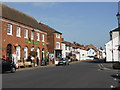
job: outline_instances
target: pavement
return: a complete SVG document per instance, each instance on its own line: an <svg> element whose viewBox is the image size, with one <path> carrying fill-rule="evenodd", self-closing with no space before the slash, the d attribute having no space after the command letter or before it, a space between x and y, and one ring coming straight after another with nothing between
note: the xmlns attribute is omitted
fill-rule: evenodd
<svg viewBox="0 0 120 90"><path fill-rule="evenodd" d="M57 65L54 64L50 64L45 66L39 66L41 65L34 67L30 67L20 68L15 71L29 70L33 69L42 68L53 67ZM74 61L69 63L72 64L77 63L82 61Z"/></svg>

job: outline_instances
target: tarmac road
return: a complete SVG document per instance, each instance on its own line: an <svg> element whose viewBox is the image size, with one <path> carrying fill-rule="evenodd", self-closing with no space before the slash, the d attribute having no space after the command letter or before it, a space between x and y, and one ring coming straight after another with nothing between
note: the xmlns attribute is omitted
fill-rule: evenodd
<svg viewBox="0 0 120 90"><path fill-rule="evenodd" d="M70 66L56 66L52 67L38 68L27 70L18 71L15 73L6 73L2 75L3 80L2 83L3 88L110 88L111 85L116 84L116 81L114 81L112 76L110 76L115 74L115 72L107 72L98 70L99 68L98 64L93 63L79 62L78 63L74 63L69 65Z"/></svg>

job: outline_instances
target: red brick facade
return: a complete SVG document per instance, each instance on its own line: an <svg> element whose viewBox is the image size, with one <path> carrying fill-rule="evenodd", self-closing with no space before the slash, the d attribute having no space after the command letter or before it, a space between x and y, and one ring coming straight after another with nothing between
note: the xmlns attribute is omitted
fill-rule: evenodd
<svg viewBox="0 0 120 90"><path fill-rule="evenodd" d="M35 52L38 47L40 50L40 58L42 58L42 50L44 47L44 51L47 52L47 44L46 46L47 38L47 33L44 32L30 27L14 22L9 20L3 19L2 20L2 55L5 55L6 57L7 52L6 54L7 45L10 44L12 45L12 54L15 54L16 52L16 45L19 46L20 46L20 59L23 59L24 57L24 47L28 47L28 55L32 47L34 47ZM30 43L25 42L29 40L30 37L31 39L31 31L34 29L35 30L34 35L34 42L37 42L38 45L31 43ZM7 28L8 28L7 26L8 24L12 24L12 35L8 35L7 32ZM16 37L16 28L18 25L21 29L21 37ZM24 29L27 29L28 31L28 38L24 38ZM40 41L37 41L36 33L40 33ZM42 42L42 34L44 34L44 42Z"/></svg>

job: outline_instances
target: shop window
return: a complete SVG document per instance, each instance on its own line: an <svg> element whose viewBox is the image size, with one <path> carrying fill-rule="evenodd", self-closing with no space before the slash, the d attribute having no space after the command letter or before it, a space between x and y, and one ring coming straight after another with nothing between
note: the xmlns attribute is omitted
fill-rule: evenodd
<svg viewBox="0 0 120 90"><path fill-rule="evenodd" d="M16 48L16 52L17 60L20 60L20 46L17 46Z"/></svg>
<svg viewBox="0 0 120 90"><path fill-rule="evenodd" d="M32 46L31 51L34 51L34 47L33 48Z"/></svg>
<svg viewBox="0 0 120 90"><path fill-rule="evenodd" d="M7 33L8 35L12 35L12 24L8 24L7 27Z"/></svg>
<svg viewBox="0 0 120 90"><path fill-rule="evenodd" d="M21 28L17 26L16 29L16 35L17 37L21 37L21 33L20 35L21 32Z"/></svg>
<svg viewBox="0 0 120 90"><path fill-rule="evenodd" d="M24 47L24 59L27 59L28 57L28 48L26 47Z"/></svg>
<svg viewBox="0 0 120 90"><path fill-rule="evenodd" d="M40 58L40 50L41 49L37 48L37 57Z"/></svg>
<svg viewBox="0 0 120 90"><path fill-rule="evenodd" d="M28 38L28 30L26 29L24 29L24 38Z"/></svg>

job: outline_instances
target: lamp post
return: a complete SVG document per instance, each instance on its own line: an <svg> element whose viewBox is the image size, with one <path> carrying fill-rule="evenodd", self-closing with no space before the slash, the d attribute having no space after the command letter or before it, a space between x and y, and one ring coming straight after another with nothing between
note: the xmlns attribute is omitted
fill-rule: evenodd
<svg viewBox="0 0 120 90"><path fill-rule="evenodd" d="M120 16L119 11L116 15L118 20L118 27L120 27Z"/></svg>

